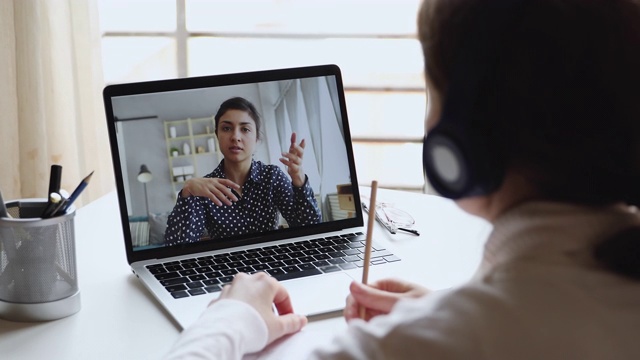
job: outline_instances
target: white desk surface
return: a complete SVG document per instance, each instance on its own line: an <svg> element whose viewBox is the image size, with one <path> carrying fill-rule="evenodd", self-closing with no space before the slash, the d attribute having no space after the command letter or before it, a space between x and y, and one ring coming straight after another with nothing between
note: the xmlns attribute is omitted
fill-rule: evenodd
<svg viewBox="0 0 640 360"><path fill-rule="evenodd" d="M115 191L79 209L75 220L79 283L82 307L78 313L66 318L48 322L30 323L11 322L0 319L0 358L4 360L21 359L157 359L167 352L179 334L178 328L132 273L127 263ZM421 232L420 236L402 233L392 235L377 223L374 235L376 242L383 244L402 259L401 274L389 274L422 284L432 289L439 289L457 285L469 279L478 266L484 242L491 228L489 224L461 211L450 201L439 197L384 189L378 189L378 201L390 203L412 214L416 221L416 228ZM340 317L327 317L309 322L308 328L321 330L345 327L347 323ZM362 195L368 195L369 188L362 188Z"/></svg>

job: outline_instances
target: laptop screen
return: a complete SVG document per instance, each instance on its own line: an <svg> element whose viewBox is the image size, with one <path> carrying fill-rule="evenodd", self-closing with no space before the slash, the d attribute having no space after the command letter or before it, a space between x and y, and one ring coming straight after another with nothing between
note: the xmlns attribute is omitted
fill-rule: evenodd
<svg viewBox="0 0 640 360"><path fill-rule="evenodd" d="M104 89L104 98L124 233L129 261L171 256L329 232L363 225L360 203L340 71L334 64L321 66L111 85Z"/></svg>

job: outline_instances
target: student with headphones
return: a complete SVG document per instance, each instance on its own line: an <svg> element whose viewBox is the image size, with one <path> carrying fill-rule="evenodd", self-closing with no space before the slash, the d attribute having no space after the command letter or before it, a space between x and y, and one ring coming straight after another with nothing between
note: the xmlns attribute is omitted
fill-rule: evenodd
<svg viewBox="0 0 640 360"><path fill-rule="evenodd" d="M640 204L640 5L637 0L424 0L419 16L419 36L424 52L430 103L424 147L424 168L430 182L441 195L454 199L463 210L489 220L494 228L486 244L482 264L473 279L459 288L433 293L417 285L389 279L366 286L353 282L344 313L350 327L327 347L315 349L311 358L543 359L640 359L640 216L634 206ZM258 350L282 336L302 329L307 319L294 314L286 291L273 279L264 274L239 274L192 328L186 330L167 357L196 355L234 359ZM359 305L367 309L366 321L356 320Z"/></svg>

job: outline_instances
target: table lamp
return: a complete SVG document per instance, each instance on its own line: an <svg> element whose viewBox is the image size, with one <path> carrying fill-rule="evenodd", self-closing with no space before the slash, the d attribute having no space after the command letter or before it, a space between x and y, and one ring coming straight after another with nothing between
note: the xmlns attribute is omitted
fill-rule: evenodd
<svg viewBox="0 0 640 360"><path fill-rule="evenodd" d="M147 189L147 183L151 181L153 179L153 175L145 164L142 164L139 172L136 179L144 185L145 202L147 214L149 214L149 207Z"/></svg>

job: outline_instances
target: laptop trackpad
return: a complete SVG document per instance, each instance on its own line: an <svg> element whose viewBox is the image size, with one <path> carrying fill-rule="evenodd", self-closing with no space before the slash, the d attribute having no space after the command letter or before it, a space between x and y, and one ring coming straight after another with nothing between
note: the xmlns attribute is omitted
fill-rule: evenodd
<svg viewBox="0 0 640 360"><path fill-rule="evenodd" d="M288 291L293 305L294 312L308 316L321 314L341 310L345 307L346 298L349 294L349 286L353 279L342 271L337 273L331 273L320 276L314 276L284 281L282 283Z"/></svg>

